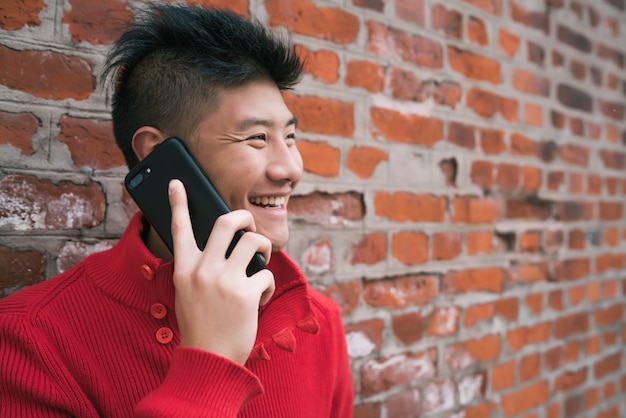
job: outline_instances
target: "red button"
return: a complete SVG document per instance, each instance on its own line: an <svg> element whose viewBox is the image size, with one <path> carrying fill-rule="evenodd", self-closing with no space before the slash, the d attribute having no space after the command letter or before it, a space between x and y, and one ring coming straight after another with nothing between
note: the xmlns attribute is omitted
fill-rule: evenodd
<svg viewBox="0 0 626 418"><path fill-rule="evenodd" d="M141 267L141 272L143 276L146 280L152 280L154 277L154 271L149 265L145 264L144 263Z"/></svg>
<svg viewBox="0 0 626 418"><path fill-rule="evenodd" d="M172 341L173 337L173 332L170 328L166 327L162 327L157 331L156 336L158 342L162 344L167 344Z"/></svg>
<svg viewBox="0 0 626 418"><path fill-rule="evenodd" d="M153 317L157 319L161 319L165 317L167 314L167 309L163 304L159 303L155 303L150 307L150 312Z"/></svg>

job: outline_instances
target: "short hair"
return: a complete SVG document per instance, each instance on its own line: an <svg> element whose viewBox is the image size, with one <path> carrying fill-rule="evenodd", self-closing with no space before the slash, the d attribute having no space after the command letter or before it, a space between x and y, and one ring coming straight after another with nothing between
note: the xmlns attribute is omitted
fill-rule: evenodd
<svg viewBox="0 0 626 418"><path fill-rule="evenodd" d="M296 52L296 48L289 39L263 26L257 21L252 22L230 11L176 4L157 4L151 6L139 15L137 21L121 36L107 56L102 75L103 79L113 78L112 115L114 136L130 169L139 162L132 148L132 136L141 126L153 126L169 136L175 135L184 138L191 134L203 117L214 106L219 90L240 86L252 81L263 79L273 80L279 90L289 90L300 80L303 65Z"/></svg>

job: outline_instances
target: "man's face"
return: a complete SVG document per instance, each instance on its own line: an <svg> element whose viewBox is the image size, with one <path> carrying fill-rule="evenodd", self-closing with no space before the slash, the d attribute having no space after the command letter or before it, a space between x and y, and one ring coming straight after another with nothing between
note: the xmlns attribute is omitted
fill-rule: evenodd
<svg viewBox="0 0 626 418"><path fill-rule="evenodd" d="M227 204L232 210L245 209L252 213L258 232L271 240L274 252L286 245L289 236L286 207L289 197L302 175L303 167L302 160L295 144L296 120L286 105L279 90L271 81L262 80L252 82L240 87L223 90L219 96L217 109L200 122L188 144L190 150Z"/></svg>

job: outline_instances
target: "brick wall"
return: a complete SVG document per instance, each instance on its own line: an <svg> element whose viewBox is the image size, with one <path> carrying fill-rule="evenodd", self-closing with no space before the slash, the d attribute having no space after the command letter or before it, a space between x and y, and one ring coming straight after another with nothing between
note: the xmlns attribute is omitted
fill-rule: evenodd
<svg viewBox="0 0 626 418"><path fill-rule="evenodd" d="M356 417L626 417L626 321L624 305L626 294L626 0L201 0L258 18L271 26L288 28L308 61L306 78L297 90L284 98L300 120L299 148L305 160L306 177L290 206L293 235L287 249L307 273L312 285L336 300L343 310L356 390ZM0 297L71 267L86 255L113 245L135 209L120 185L126 169L111 135L108 94L95 80L108 45L119 32L119 21L131 18L142 2L110 0L7 0L0 4L0 271Z"/></svg>

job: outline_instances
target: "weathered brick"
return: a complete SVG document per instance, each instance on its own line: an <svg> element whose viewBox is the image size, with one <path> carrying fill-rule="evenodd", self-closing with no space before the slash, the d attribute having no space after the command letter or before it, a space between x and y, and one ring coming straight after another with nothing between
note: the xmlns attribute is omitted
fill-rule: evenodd
<svg viewBox="0 0 626 418"><path fill-rule="evenodd" d="M367 8L378 12L382 12L384 9L384 1L382 0L352 0L352 4L356 5L357 6Z"/></svg>
<svg viewBox="0 0 626 418"><path fill-rule="evenodd" d="M535 197L529 197L525 199L510 199L505 202L505 207L507 218L516 219L529 219L545 220L549 218L551 213L552 202L534 198Z"/></svg>
<svg viewBox="0 0 626 418"><path fill-rule="evenodd" d="M351 358L355 358L364 357L376 353L380 349L383 339L382 335L384 327L384 322L379 319L371 319L352 324L347 324L345 327L346 338L348 347L348 352Z"/></svg>
<svg viewBox="0 0 626 418"><path fill-rule="evenodd" d="M291 219L298 221L304 221L316 224L327 225L334 225L347 223L362 219L364 215L364 208L363 199L361 195L357 193L349 193L331 194L319 192L314 192L307 195L292 196L289 201L288 208Z"/></svg>
<svg viewBox="0 0 626 418"><path fill-rule="evenodd" d="M334 284L326 288L323 292L324 294L334 300L340 308L342 314L347 315L351 313L358 306L363 290L360 280L355 280L350 282Z"/></svg>
<svg viewBox="0 0 626 418"><path fill-rule="evenodd" d="M572 28L564 25L558 25L557 30L557 39L562 42L584 53L588 53L592 51L592 43L590 39L586 36L573 30Z"/></svg>
<svg viewBox="0 0 626 418"><path fill-rule="evenodd" d="M592 112L593 108L593 100L590 94L573 86L566 84L559 84L557 87L557 97L560 103L567 107L587 112Z"/></svg>
<svg viewBox="0 0 626 418"><path fill-rule="evenodd" d="M99 252L112 248L116 241L114 240L103 240L93 244L87 244L82 242L70 241L66 242L59 251L56 263L57 269L60 272L64 272L70 269L90 255Z"/></svg>
<svg viewBox="0 0 626 418"><path fill-rule="evenodd" d="M346 161L346 167L360 178L364 180L370 178L381 163L390 159L386 152L378 148L363 146L361 147L353 147L348 151Z"/></svg>
<svg viewBox="0 0 626 418"><path fill-rule="evenodd" d="M266 0L264 4L269 17L269 25L274 26L283 26L295 33L319 38L341 44L348 44L355 41L359 28L359 22L356 16L339 8L329 7L318 7L312 2L308 0Z"/></svg>
<svg viewBox="0 0 626 418"><path fill-rule="evenodd" d="M472 327L477 323L483 321L488 320L492 318L494 313L493 310L493 305L489 303L484 303L482 304L476 305L468 307L465 311L463 325L465 327Z"/></svg>
<svg viewBox="0 0 626 418"><path fill-rule="evenodd" d="M423 390L424 401L423 404L423 410L425 414L432 414L451 409L454 405L455 384L450 379L446 379L440 382L432 382L426 385Z"/></svg>
<svg viewBox="0 0 626 418"><path fill-rule="evenodd" d="M534 29L540 30L546 34L548 34L550 25L549 20L549 14L548 10L542 11L527 10L523 5L525 3L511 2L510 7L511 12L510 15L513 21Z"/></svg>
<svg viewBox="0 0 626 418"><path fill-rule="evenodd" d="M475 128L471 125L455 122L450 122L448 128L448 132L447 141L458 146L472 150L475 148Z"/></svg>
<svg viewBox="0 0 626 418"><path fill-rule="evenodd" d="M96 170L105 170L124 166L125 162L124 157L115 142L111 121L104 121L76 118L65 115L60 120L60 132L57 139L68 146L73 162L76 167L85 167Z"/></svg>
<svg viewBox="0 0 626 418"><path fill-rule="evenodd" d="M41 24L39 17L39 13L46 7L44 0L22 0L20 1L8 1L0 6L0 28L4 30L11 31L18 30L26 26L35 27Z"/></svg>
<svg viewBox="0 0 626 418"><path fill-rule="evenodd" d="M451 260L456 258L461 254L462 248L462 235L458 233L436 233L432 235L431 248L432 246L432 260Z"/></svg>
<svg viewBox="0 0 626 418"><path fill-rule="evenodd" d="M34 152L32 140L32 136L36 133L40 125L40 121L35 116L30 113L9 113L0 111L0 145L8 144L19 149L22 155L29 155Z"/></svg>
<svg viewBox="0 0 626 418"><path fill-rule="evenodd" d="M488 191L492 189L494 180L494 166L492 162L488 161L474 161L471 166L470 177L472 183L476 185L482 189Z"/></svg>
<svg viewBox="0 0 626 418"><path fill-rule="evenodd" d="M467 33L468 39L472 42L476 43L479 45L484 46L489 43L489 37L487 29L484 21L478 18L474 17L470 17L468 24Z"/></svg>
<svg viewBox="0 0 626 418"><path fill-rule="evenodd" d="M72 0L69 2L72 8L64 10L63 23L68 25L70 34L74 43L79 43L83 41L96 45L107 45L116 40L122 33L126 26L124 22L128 22L132 21L132 14L127 4L114 0L101 0L96 2L88 0Z"/></svg>
<svg viewBox="0 0 626 418"><path fill-rule="evenodd" d="M361 393L366 396L385 391L402 385L418 383L435 376L436 372L436 352L433 350L427 352L414 354L401 354L386 358L371 360L364 363L361 369L362 381L362 386Z"/></svg>
<svg viewBox="0 0 626 418"><path fill-rule="evenodd" d="M0 279L0 296L6 296L22 288L35 284L44 280L44 254L40 252L32 250L18 250L0 245L0 268L3 273Z"/></svg>
<svg viewBox="0 0 626 418"><path fill-rule="evenodd" d="M442 31L447 35L460 40L463 36L463 16L459 11L452 9L448 9L441 4L436 4L432 9L432 25L435 30Z"/></svg>
<svg viewBox="0 0 626 418"><path fill-rule="evenodd" d="M452 335L458 333L458 329L459 307L450 306L448 307L441 307L435 308L428 318L428 326L426 332L427 336L439 336Z"/></svg>
<svg viewBox="0 0 626 418"><path fill-rule="evenodd" d="M480 134L480 145L482 150L485 154L492 155L497 155L502 153L506 151L507 147L504 141L504 133L502 130L494 129L481 129Z"/></svg>
<svg viewBox="0 0 626 418"><path fill-rule="evenodd" d="M363 297L366 303L372 307L385 307L391 309L400 309L411 305L424 306L439 294L438 281L434 276L418 275L409 275L382 280L369 281L365 284Z"/></svg>
<svg viewBox="0 0 626 418"><path fill-rule="evenodd" d="M463 2L471 5L482 10L495 15L501 15L502 7L501 0L462 0Z"/></svg>
<svg viewBox="0 0 626 418"><path fill-rule="evenodd" d="M554 336L558 339L563 339L572 336L587 332L590 325L589 316L587 312L573 314L563 317L557 318L554 323Z"/></svg>
<svg viewBox="0 0 626 418"><path fill-rule="evenodd" d="M441 44L431 39L419 35L407 33L372 21L367 21L368 34L367 47L369 52L390 58L398 59L398 57L404 61L415 64L421 67L432 68L441 68L443 65L443 52Z"/></svg>
<svg viewBox="0 0 626 418"><path fill-rule="evenodd" d="M353 265L360 264L373 265L377 263L382 262L387 259L387 235L384 233L372 233L366 235L356 244L352 248L352 256L350 262Z"/></svg>
<svg viewBox="0 0 626 418"><path fill-rule="evenodd" d="M415 389L411 390L408 390L389 396L385 404L388 416L400 418L408 418L413 417L421 412L421 406L422 398L419 390ZM377 415L378 418L381 415Z"/></svg>
<svg viewBox="0 0 626 418"><path fill-rule="evenodd" d="M105 197L99 184L89 181L82 185L64 181L55 184L50 181L24 175L11 175L3 178L0 182L0 227L7 226L15 230L62 229L74 229L89 228L99 225L104 219L106 202Z"/></svg>
<svg viewBox="0 0 626 418"><path fill-rule="evenodd" d="M521 92L534 95L538 95L546 97L550 94L550 80L547 78L539 76L529 71L519 69L515 69L512 76L512 86L517 90Z"/></svg>
<svg viewBox="0 0 626 418"><path fill-rule="evenodd" d="M13 63L8 66L0 66L0 83L11 89L21 91L41 98L53 100L71 99L84 100L88 98L94 90L96 82L89 63L80 58L67 56L56 52L31 50L17 51L4 46L0 46L0 62Z"/></svg>
<svg viewBox="0 0 626 418"><path fill-rule="evenodd" d="M414 23L418 25L423 26L425 22L425 9L424 0L395 0L395 6L396 16L401 19L410 22Z"/></svg>

